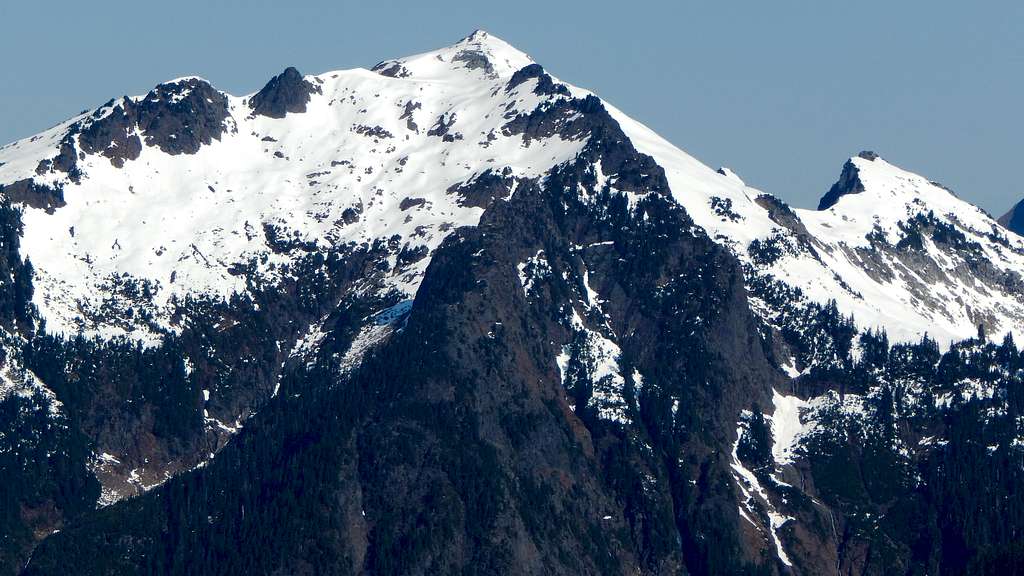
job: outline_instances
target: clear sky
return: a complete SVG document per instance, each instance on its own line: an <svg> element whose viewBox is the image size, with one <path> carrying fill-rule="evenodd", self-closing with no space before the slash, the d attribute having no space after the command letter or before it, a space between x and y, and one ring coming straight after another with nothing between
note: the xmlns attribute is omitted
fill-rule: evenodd
<svg viewBox="0 0 1024 576"><path fill-rule="evenodd" d="M749 183L800 207L812 207L838 176L844 159L862 149L873 149L894 163L939 181L998 216L1024 195L1021 173L1024 129L1024 4L1018 0L971 2L899 0L742 2L610 0L398 1L255 0L97 1L0 2L0 141L7 142L36 133L80 111L122 94L141 94L161 81L190 74L202 75L219 88L235 94L252 93L285 67L293 64L304 73L371 66L382 59L426 51L453 43L480 27L526 51L555 76L593 91L711 166L728 165Z"/></svg>

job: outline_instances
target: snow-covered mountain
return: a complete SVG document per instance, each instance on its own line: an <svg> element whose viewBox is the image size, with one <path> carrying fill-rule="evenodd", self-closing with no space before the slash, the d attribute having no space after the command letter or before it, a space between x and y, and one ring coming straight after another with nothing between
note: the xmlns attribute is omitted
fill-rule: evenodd
<svg viewBox="0 0 1024 576"><path fill-rule="evenodd" d="M270 283L290 257L273 248L276 241L335 246L386 241L395 245L391 271L379 290L393 288L412 298L429 258L400 262L398 254L430 254L453 227L475 224L483 208L453 190L489 171L509 178L535 177L578 153L582 142L564 138L526 139L510 131L510 120L543 104L589 94L534 72L513 76L533 63L526 55L482 31L447 49L379 64L374 71L355 69L302 78L291 68L257 94L238 97L222 93L197 77L163 83L145 96L121 98L0 151L0 180L12 198L25 204L23 253L35 268L36 303L51 332L131 336L151 341L161 331L174 330L174 303L190 293L222 298L246 291L238 268L251 265ZM745 185L732 171L713 171L606 103L632 142L664 167L673 195L702 228L762 274L768 274L821 303L833 299L863 327L882 327L896 340L914 339L926 331L943 343L973 335L980 323L997 335L1024 327L1024 298L1019 272L1024 269L1024 239L1004 233L985 213L936 183L902 170L868 152L850 159L818 211L788 208L782 201ZM126 282L143 286L151 297L142 303L124 295ZM146 311L130 320L104 311L135 305Z"/></svg>
<svg viewBox="0 0 1024 576"><path fill-rule="evenodd" d="M23 252L36 269L36 303L50 331L68 334L128 335L149 340L160 330L173 330L174 302L191 293L221 298L244 292L246 279L236 270L251 264L261 279L271 283L289 258L274 243L299 243L309 247L371 244L379 240L393 245L392 269L377 290L395 289L411 299L429 259L425 258L454 227L475 224L482 211L479 199L461 197L456 188L490 171L505 177L535 177L576 154L581 143L554 138L524 144L519 136L503 133L510 118L533 109L548 96L531 92L532 85L505 90L513 72L531 63L528 58L502 41L480 33L451 48L381 65L376 72L358 68L303 78L289 69L259 93L240 97L223 94L198 77L164 83L145 96L115 99L104 106L0 151L0 183L23 182L26 203L46 195L61 198L60 204L26 210ZM127 281L143 284L151 296L144 304L147 314L130 321L103 312L112 304L130 306L117 291ZM270 99L286 103L277 113L264 103Z"/></svg>
<svg viewBox="0 0 1024 576"><path fill-rule="evenodd" d="M892 503L863 498L851 504L832 467L844 457L858 466L929 467L957 428L948 417L971 401L984 402L1001 437L996 455L1024 441L1013 392L1015 337L1024 337L1024 239L940 185L865 151L848 160L817 210L790 208L778 197L750 188L730 169L712 170L588 91L553 78L525 54L482 30L449 47L372 67L304 76L289 67L257 93L237 97L190 76L112 101L26 140L0 148L4 269L11 280L0 303L0 406L9 402L10 433L0 433L0 471L26 480L13 492L23 532L0 552L4 564L21 561L40 537L93 517L90 509L156 490L167 499L200 481L209 540L228 538L215 520L285 490L288 516L312 476L278 477L298 453L339 467L314 484L342 509L330 521L355 572L402 571L388 562L388 545L416 532L404 523L411 512L442 510L435 521L461 535L479 529L474 513L488 518L495 540L474 536L417 544L416 566L444 571L465 566L469 553L516 558L539 571L672 573L684 567L694 574L756 566L774 574L842 566L847 572L879 567L872 550L907 557L905 535L886 532L884 542L865 526ZM185 516L164 517L163 502L150 494L115 506L99 519L103 531L138 530L139 542ZM62 562L60 538L94 537L90 529L61 535L30 569L45 572ZM918 496L911 472L886 487L907 501ZM573 526L569 545L545 526ZM1009 337L998 352L978 335ZM482 494L501 494L502 506L481 505ZM520 503L546 501L541 513L518 508ZM252 516L282 530L276 516ZM102 519L130 515L138 525ZM411 467L424 483L409 486Z"/></svg>
<svg viewBox="0 0 1024 576"><path fill-rule="evenodd" d="M665 169L675 197L710 235L731 248L758 275L770 275L819 303L834 299L842 312L852 314L861 328L884 328L894 340L914 340L927 332L943 344L973 335L981 323L993 334L1011 332L1024 337L1024 288L1020 274L1024 267L1024 240L1004 232L990 216L937 183L901 169L868 151L848 160L836 185L824 196L818 210L792 209L779 199L747 186L727 168L715 173L643 127L619 113L618 119L639 149L655 157Z"/></svg>

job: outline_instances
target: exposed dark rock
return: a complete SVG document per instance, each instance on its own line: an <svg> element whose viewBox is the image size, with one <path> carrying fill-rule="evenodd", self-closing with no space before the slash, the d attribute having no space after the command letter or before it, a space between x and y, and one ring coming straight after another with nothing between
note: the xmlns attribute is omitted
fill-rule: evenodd
<svg viewBox="0 0 1024 576"><path fill-rule="evenodd" d="M385 129L379 126L357 125L353 127L355 133L372 138L384 139L387 138L393 138L393 135Z"/></svg>
<svg viewBox="0 0 1024 576"><path fill-rule="evenodd" d="M397 261L399 265L407 265L412 264L421 260L429 255L429 250L426 246L421 245L417 246L406 246L401 249L397 256Z"/></svg>
<svg viewBox="0 0 1024 576"><path fill-rule="evenodd" d="M58 155L53 161L53 168L66 173L71 181L76 183L80 181L81 172L77 165L78 155L74 146L73 131L62 139Z"/></svg>
<svg viewBox="0 0 1024 576"><path fill-rule="evenodd" d="M1024 236L1024 200L1019 202L998 220L999 224L1019 235Z"/></svg>
<svg viewBox="0 0 1024 576"><path fill-rule="evenodd" d="M130 105L137 115L137 123L145 138L145 145L158 147L164 152L172 155L196 153L202 145L208 144L215 139L219 140L225 129L225 121L229 115L227 97L199 78L190 78L173 83L158 86L141 101Z"/></svg>
<svg viewBox="0 0 1024 576"><path fill-rule="evenodd" d="M392 61L386 61L379 63L372 68L372 71L376 72L380 75L395 78L405 78L411 75L410 73L401 63Z"/></svg>
<svg viewBox="0 0 1024 576"><path fill-rule="evenodd" d="M782 200L770 194L761 194L754 200L758 205L768 211L769 218L774 222L798 235L810 236L805 226L794 211Z"/></svg>
<svg viewBox="0 0 1024 576"><path fill-rule="evenodd" d="M545 74L543 68L540 64L534 63L526 66L516 71L506 85L506 91L510 91L529 79L534 78L539 78Z"/></svg>
<svg viewBox="0 0 1024 576"><path fill-rule="evenodd" d="M76 152L75 137L81 127L77 125L72 125L62 139L58 150L58 154L54 158L41 160L38 164L35 171L37 175L41 176L54 171L64 172L68 177L71 182L76 183L80 182L82 173L77 164L78 158L78 153Z"/></svg>
<svg viewBox="0 0 1024 576"><path fill-rule="evenodd" d="M164 152L172 155L196 153L200 147L220 138L225 129L225 120L229 117L227 97L202 80L195 77L157 86L139 102L125 97L104 116L87 119L73 128L71 133L80 133L79 142L84 152L103 154L116 166L123 166L124 162L138 158L141 151L140 134L147 146L157 146ZM66 153L62 145L62 157Z"/></svg>
<svg viewBox="0 0 1024 576"><path fill-rule="evenodd" d="M264 222L262 226L264 233L265 241L272 251L279 254L288 253L298 250L305 252L313 252L317 250L317 245L315 241L308 241L302 239L299 231L291 232L279 226Z"/></svg>
<svg viewBox="0 0 1024 576"><path fill-rule="evenodd" d="M399 207L401 211L405 211L411 208L418 207L423 205L427 202L424 198L420 198L406 197L400 202Z"/></svg>
<svg viewBox="0 0 1024 576"><path fill-rule="evenodd" d="M550 75L546 73L541 65L534 63L521 68L514 73L512 77L506 85L506 91L510 91L530 79L534 78L538 78L538 83L534 90L534 94L552 96L557 95L570 96L569 88L563 84L555 83Z"/></svg>
<svg viewBox="0 0 1024 576"><path fill-rule="evenodd" d="M79 144L84 152L92 154L98 153L110 159L111 163L117 167L122 167L126 161L137 159L141 152L142 143L137 133L137 127L136 118L126 112L125 105L131 106L125 100L125 104L114 107L106 117L99 121L93 122L85 127L79 135Z"/></svg>
<svg viewBox="0 0 1024 576"><path fill-rule="evenodd" d="M448 189L449 193L457 194L461 197L460 204L464 206L470 206L482 208L486 208L494 201L500 199L506 199L511 191L514 180L510 177L500 175L491 170L488 170L467 182L454 185Z"/></svg>
<svg viewBox="0 0 1024 576"><path fill-rule="evenodd" d="M492 64L482 52L475 50L462 50L455 55L452 60L464 63L465 68L473 70L481 69L486 73L490 75L494 73L494 69Z"/></svg>
<svg viewBox="0 0 1024 576"><path fill-rule="evenodd" d="M343 210L340 224L345 225L351 224L357 222L362 212L362 204L358 205L360 206L350 207Z"/></svg>
<svg viewBox="0 0 1024 576"><path fill-rule="evenodd" d="M428 130L428 136L432 136L443 137L448 134L449 129L456 122L456 114L453 112L448 112L439 116L435 122L434 126Z"/></svg>
<svg viewBox="0 0 1024 576"><path fill-rule="evenodd" d="M403 112L399 118L401 120L406 120L406 125L409 130L414 132L418 132L418 126L413 118L413 113L422 107L420 102L409 101L405 103Z"/></svg>
<svg viewBox="0 0 1024 576"><path fill-rule="evenodd" d="M249 105L255 115L261 115L273 118L283 118L289 113L304 113L313 93L321 94L321 88L304 79L295 67L288 67L280 74L271 79L261 90L251 97Z"/></svg>
<svg viewBox="0 0 1024 576"><path fill-rule="evenodd" d="M821 199L818 206L818 210L826 210L836 204L841 197L850 194L858 194L865 190L863 183L859 180L858 170L855 164L851 161L847 161L844 165L839 179ZM858 156L869 160L873 160L878 156L870 152L862 152Z"/></svg>
<svg viewBox="0 0 1024 576"><path fill-rule="evenodd" d="M712 196L709 200L710 205L716 214L724 220L735 222L741 221L743 217L734 211L732 200L728 198L723 198L716 196Z"/></svg>
<svg viewBox="0 0 1024 576"><path fill-rule="evenodd" d="M49 213L53 213L55 209L65 206L62 188L54 188L38 183L31 179L23 179L7 185L0 185L0 192L13 204L22 204L33 208L42 209Z"/></svg>

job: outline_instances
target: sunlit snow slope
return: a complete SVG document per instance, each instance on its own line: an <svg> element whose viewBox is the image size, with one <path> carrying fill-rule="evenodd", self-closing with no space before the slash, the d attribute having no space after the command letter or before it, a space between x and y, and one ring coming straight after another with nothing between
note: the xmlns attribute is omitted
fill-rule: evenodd
<svg viewBox="0 0 1024 576"><path fill-rule="evenodd" d="M514 91L505 89L514 73L532 63L525 54L480 31L448 49L381 63L372 71L357 69L305 77L285 73L260 94L238 97L221 94L199 78L184 78L162 85L146 96L119 99L34 137L0 149L0 180L13 200L26 204L23 252L35 268L35 300L50 331L155 338L162 331L174 331L173 304L188 293L221 298L247 290L239 266L250 265L270 283L290 255L274 246L281 241L337 246L389 242L396 248L387 286L412 298L429 257L403 263L398 254L433 250L452 227L474 224L483 210L451 190L490 170L513 176L536 177L575 155L582 143L557 137L531 140L502 131L508 120L560 96L535 89L542 80L531 78ZM730 171L708 168L619 111L608 107L640 151L652 155L666 171L674 196L715 239L731 248L755 275L781 281L817 303L832 299L862 327L884 327L895 340L914 339L926 331L941 341L973 335L981 323L994 335L1024 327L1024 297L1018 270L1024 270L1024 240L998 226L990 216L940 186L867 153L849 160L825 210L790 209L777 199L749 187ZM147 313L131 321L110 312L140 305ZM180 130L178 112L203 121ZM755 301L760 313L770 320L772 303ZM585 96L586 91L570 87L571 96ZM141 305L134 295L141 291L149 295ZM158 110L146 115L147 102Z"/></svg>
<svg viewBox="0 0 1024 576"><path fill-rule="evenodd" d="M792 209L776 198L748 186L728 169L713 171L619 111L612 111L639 151L652 155L665 170L675 197L710 235L733 249L753 275L768 275L802 291L807 298L822 303L834 299L842 312L853 315L860 328L884 328L894 340L916 340L925 332L943 344L975 335L979 324L984 325L991 336L1011 331L1024 336L1024 287L1020 275L1024 268L1024 239L1003 229L991 216L938 184L897 167L868 151L849 159L833 191L836 203L822 210ZM757 303L763 316L770 316L771 303Z"/></svg>
<svg viewBox="0 0 1024 576"><path fill-rule="evenodd" d="M119 99L43 133L0 149L0 184L30 181L61 191L65 206L26 209L23 249L35 268L35 300L50 331L153 338L148 326L101 313L127 278L142 282L153 296L152 324L172 331L172 303L189 293L223 297L245 290L245 278L234 269L251 261L269 283L290 255L273 247L276 240L321 245L394 243L393 269L387 286L412 297L428 258L404 266L395 262L401 252L432 251L453 227L475 224L483 210L449 189L490 170L514 177L533 177L574 156L581 143L554 138L526 143L520 135L506 136L501 129L515 114L532 111L544 98L531 92L533 80L510 92L504 89L511 75L531 60L504 42L480 32L447 49L380 64L377 72L354 68L295 80L310 93L305 111L274 118L254 113L253 96L227 96L221 131L194 152L170 153L146 141L136 159L122 159L109 152L125 146L123 133L100 152L88 153L82 140L88 128L122 112L126 103L158 102L173 107L198 89L212 90L203 80L185 78L162 85L147 96ZM50 168L70 134L75 167L70 173ZM195 115L195 105L181 115ZM141 131L132 125L128 137ZM46 194L35 189L25 196Z"/></svg>

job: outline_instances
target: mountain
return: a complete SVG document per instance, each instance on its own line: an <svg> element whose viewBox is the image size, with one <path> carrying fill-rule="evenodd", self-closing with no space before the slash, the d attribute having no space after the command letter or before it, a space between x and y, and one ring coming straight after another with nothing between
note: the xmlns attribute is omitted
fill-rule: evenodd
<svg viewBox="0 0 1024 576"><path fill-rule="evenodd" d="M117 98L41 134L0 149L0 329L0 563L9 573L357 573L944 574L1004 572L1022 561L1024 359L1013 340L1024 335L1024 240L943 187L866 151L850 159L816 211L798 209L746 185L730 169L711 170L585 89L562 83L510 44L479 30L451 47L360 69L305 76L290 67L253 95L234 97L193 76L167 82L143 96Z"/></svg>
<svg viewBox="0 0 1024 576"><path fill-rule="evenodd" d="M1024 235L1024 206L1024 199L1015 205L1011 210L999 218L998 222L1005 227L1019 235Z"/></svg>

